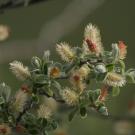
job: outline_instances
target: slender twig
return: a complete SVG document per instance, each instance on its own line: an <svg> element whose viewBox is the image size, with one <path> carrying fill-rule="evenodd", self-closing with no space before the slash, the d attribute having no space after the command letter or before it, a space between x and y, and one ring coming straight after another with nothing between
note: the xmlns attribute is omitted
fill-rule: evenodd
<svg viewBox="0 0 135 135"><path fill-rule="evenodd" d="M91 107L95 109L95 112L90 110L89 114L93 116L98 117L105 120L119 121L120 120L127 120L133 122L135 122L135 118L127 116L124 116L110 115L107 116L99 114L98 111L97 107L94 103L88 106L91 108ZM49 98L53 98L56 102L63 104L65 104L65 101L62 99L60 99L57 97L56 96L54 93L53 96L50 95L44 91L40 91L39 89L38 93L39 95L43 95ZM24 108L23 112L20 113L16 121L16 124L19 123L22 117L32 106L32 102L31 100L25 108ZM98 62L100 61L98 61L93 63L93 62L90 61L92 60L88 60L86 61L82 61L81 60L80 65L82 65L88 62L90 64L94 64ZM68 79L69 77L70 76L66 76L57 78L55 79ZM111 89L111 87L107 88L110 89ZM90 101L93 102L93 100ZM100 62L102 62L101 60Z"/></svg>
<svg viewBox="0 0 135 135"><path fill-rule="evenodd" d="M125 120L133 122L135 122L135 117L125 116L111 115L111 114L107 116L100 114L96 111L91 111L90 109L89 114L91 116L95 116L93 117L99 118L105 120L110 120L116 122L116 121ZM32 100L31 100L24 109L23 112L20 113L16 121L16 123L17 125L20 121L22 117L32 106ZM65 101L61 99L56 98L55 94L54 96L51 96L44 92L40 93L40 94L44 95L49 98L51 97L52 98L57 102L63 104L65 104ZM95 109L95 106L91 106L89 107L94 107Z"/></svg>

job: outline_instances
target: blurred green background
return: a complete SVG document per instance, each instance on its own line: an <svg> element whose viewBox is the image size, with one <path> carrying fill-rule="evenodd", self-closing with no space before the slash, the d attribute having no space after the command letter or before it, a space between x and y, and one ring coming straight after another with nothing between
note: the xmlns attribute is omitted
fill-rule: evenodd
<svg viewBox="0 0 135 135"><path fill-rule="evenodd" d="M45 24L55 20L59 15L63 13L68 5L74 1L71 0L48 0L42 3L27 7L18 8L10 10L5 10L5 12L0 14L0 24L7 24L10 28L11 34L8 40L0 43L0 82L5 82L11 86L14 91L18 89L20 84L17 80L12 74L9 70L9 63L15 59L20 60L26 64L29 64L30 57L33 55L39 55L39 56L43 53L43 49L50 49L53 55L53 58L57 59L56 53L54 53L55 49L55 44L49 42L47 45L46 42L40 42L40 39L44 39L44 35L39 38L42 33L41 32L44 28ZM75 28L70 29L68 33L62 35L57 41L67 41L74 45L81 45L83 37L84 26L91 22L99 26L101 30L104 46L107 50L111 49L111 44L121 40L125 41L128 47L128 53L126 61L127 69L135 66L135 47L134 43L135 27L135 0L105 0L93 10L87 10L87 16L80 18L80 24L74 24ZM68 131L72 135L115 135L115 132L113 130L113 122L109 120L102 120L95 117L89 116L88 118L83 120L78 117L73 120L69 125ZM127 113L128 102L135 96L135 86L133 85L122 88L120 96L116 97L112 99L108 99L108 106L110 114L118 115L122 115ZM78 11L78 16L73 16L67 21L61 24L61 26L67 25L67 24L72 22L76 17L82 16L84 10L81 10L80 13ZM57 29L54 28L53 32L48 36L50 37L57 33ZM90 4L93 0L89 0ZM20 47L24 45L24 48ZM82 2L79 6L81 7ZM77 6L73 8L78 8ZM43 48L41 50L40 46Z"/></svg>

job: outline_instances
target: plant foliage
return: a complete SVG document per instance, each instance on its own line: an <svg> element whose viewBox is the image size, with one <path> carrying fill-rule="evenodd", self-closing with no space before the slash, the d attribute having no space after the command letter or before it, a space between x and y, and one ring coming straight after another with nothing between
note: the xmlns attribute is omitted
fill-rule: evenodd
<svg viewBox="0 0 135 135"><path fill-rule="evenodd" d="M81 118L86 118L88 113L90 109L102 115L108 116L108 111L107 107L105 103L108 96L118 96L120 92L120 88L124 86L128 83L135 83L135 69L126 70L124 61L127 52L127 48L123 41L119 41L118 43L112 44L112 51L105 51L102 44L101 40L100 31L95 25L90 24L86 26L84 33L84 38L82 47L71 47L68 43L64 42L57 44L56 50L60 56L63 62L57 62L50 59L50 51L45 51L42 58L35 56L31 59L31 65L29 68L25 66L20 62L14 61L10 63L10 67L11 71L15 74L17 78L23 81L23 84L16 93L15 95L11 95L11 88L4 83L0 83L0 134L3 133L9 134L14 133L30 135L47 135L51 131L57 128L60 121L56 113L62 109L66 111L69 110L70 112L68 116L70 122L74 117L74 116L79 114ZM53 104L54 105L50 104L50 99L53 100ZM63 83L66 81L68 83Z"/></svg>

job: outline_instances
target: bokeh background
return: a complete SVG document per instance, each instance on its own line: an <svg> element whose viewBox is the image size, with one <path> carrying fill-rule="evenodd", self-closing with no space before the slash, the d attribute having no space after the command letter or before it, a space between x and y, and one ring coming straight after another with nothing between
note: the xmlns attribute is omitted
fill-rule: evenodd
<svg viewBox="0 0 135 135"><path fill-rule="evenodd" d="M12 91L16 91L21 83L15 78L9 70L9 62L12 62L14 60L18 60L23 62L27 65L29 65L31 57L35 55L41 56L44 50L50 49L52 54L52 58L57 59L58 58L55 52L55 46L56 42L62 41L66 41L73 45L80 46L82 43L84 27L90 22L94 23L100 28L104 45L107 50L111 49L111 43L117 42L120 40L124 40L128 47L128 53L126 61L126 68L135 67L135 40L135 0L47 0L41 3L26 7L14 8L0 13L0 24L7 25L10 29L10 36L6 41L0 42L0 82L5 82L12 87ZM68 123L68 128L66 124L65 126L68 131L68 135L117 135L114 129L115 122L110 120L104 120L94 116L88 116L87 119L81 119L77 117L70 123ZM135 85L130 85L121 89L120 96L116 97L112 99L108 99L107 105L111 114L116 115L127 115L128 104L135 96ZM128 133L129 135L134 133Z"/></svg>

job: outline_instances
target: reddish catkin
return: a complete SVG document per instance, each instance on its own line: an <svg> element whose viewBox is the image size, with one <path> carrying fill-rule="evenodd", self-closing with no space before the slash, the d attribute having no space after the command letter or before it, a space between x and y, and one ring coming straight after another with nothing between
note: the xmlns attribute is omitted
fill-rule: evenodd
<svg viewBox="0 0 135 135"><path fill-rule="evenodd" d="M81 78L80 77L79 75L74 75L73 78L75 82L79 82Z"/></svg>
<svg viewBox="0 0 135 135"><path fill-rule="evenodd" d="M127 47L123 41L119 41L118 48L119 46L120 52L120 59L122 59L126 58L127 52Z"/></svg>
<svg viewBox="0 0 135 135"><path fill-rule="evenodd" d="M107 96L108 96L108 85L107 87L106 85L101 88L101 93L99 97L100 102L101 101L105 101Z"/></svg>
<svg viewBox="0 0 135 135"><path fill-rule="evenodd" d="M21 86L21 90L25 93L29 93L30 91L28 86L24 84L24 85Z"/></svg>
<svg viewBox="0 0 135 135"><path fill-rule="evenodd" d="M88 39L86 39L86 42L90 51L92 52L96 52L96 47L97 49L96 44L92 43L92 41Z"/></svg>
<svg viewBox="0 0 135 135"><path fill-rule="evenodd" d="M126 49L127 47L124 43L123 41L119 41L119 48L122 49Z"/></svg>

